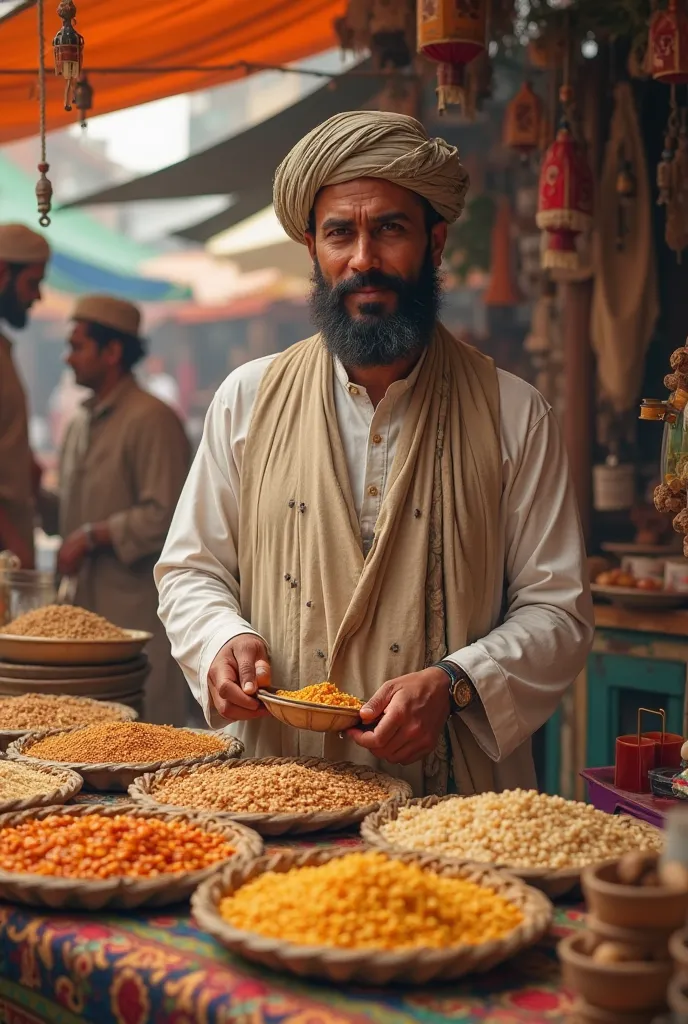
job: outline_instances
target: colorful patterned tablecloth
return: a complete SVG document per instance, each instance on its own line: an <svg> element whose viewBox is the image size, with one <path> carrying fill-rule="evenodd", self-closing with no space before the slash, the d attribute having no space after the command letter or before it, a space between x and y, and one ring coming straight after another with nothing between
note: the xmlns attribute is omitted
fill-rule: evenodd
<svg viewBox="0 0 688 1024"><path fill-rule="evenodd" d="M488 974L450 985L377 990L335 986L299 980L256 967L230 954L193 924L186 905L166 912L101 914L46 913L0 904L0 1024L231 1024L445 1024L548 1024L565 1021L572 1005L569 995L563 991L555 949L558 938L582 923L579 910L558 907L553 934L535 947ZM313 839L311 843L357 846L356 837Z"/></svg>

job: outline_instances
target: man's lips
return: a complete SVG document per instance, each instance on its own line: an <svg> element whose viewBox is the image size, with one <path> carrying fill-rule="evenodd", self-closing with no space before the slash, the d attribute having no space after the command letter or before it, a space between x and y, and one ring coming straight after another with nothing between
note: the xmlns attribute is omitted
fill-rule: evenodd
<svg viewBox="0 0 688 1024"><path fill-rule="evenodd" d="M357 296L362 296L368 298L376 296L386 296L390 294L392 290L382 287L375 287L373 288L370 287L358 289L350 294Z"/></svg>

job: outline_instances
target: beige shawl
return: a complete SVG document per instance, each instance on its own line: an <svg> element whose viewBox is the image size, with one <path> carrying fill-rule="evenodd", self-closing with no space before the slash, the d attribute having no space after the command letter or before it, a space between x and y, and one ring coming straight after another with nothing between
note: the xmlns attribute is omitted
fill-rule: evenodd
<svg viewBox="0 0 688 1024"><path fill-rule="evenodd" d="M268 640L275 685L292 689L329 678L365 701L387 680L416 671L486 634L490 630L496 566L495 551L501 484L498 381L492 361L438 327L421 368L401 432L372 547L365 559L335 407L332 359L318 336L290 348L273 362L263 378L254 408L243 457L240 502L239 555L241 614ZM493 789L492 764L462 722L454 717L434 756L411 767L381 766L410 782L417 794L447 790L447 739L451 746L453 774L461 793ZM240 735L253 756L308 754L377 765L372 755L347 738L289 730L272 718L242 724Z"/></svg>

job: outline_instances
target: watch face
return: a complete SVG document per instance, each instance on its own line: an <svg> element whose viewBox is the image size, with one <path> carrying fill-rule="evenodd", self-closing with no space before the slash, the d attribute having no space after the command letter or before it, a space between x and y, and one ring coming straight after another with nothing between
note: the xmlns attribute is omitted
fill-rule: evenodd
<svg viewBox="0 0 688 1024"><path fill-rule="evenodd" d="M473 696L472 689L469 683L464 679L460 679L454 684L452 696L457 707L464 708L470 704Z"/></svg>

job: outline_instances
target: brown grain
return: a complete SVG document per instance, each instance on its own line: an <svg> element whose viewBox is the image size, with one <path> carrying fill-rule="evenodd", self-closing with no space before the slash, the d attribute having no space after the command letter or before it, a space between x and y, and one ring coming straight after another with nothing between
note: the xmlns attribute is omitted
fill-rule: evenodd
<svg viewBox="0 0 688 1024"><path fill-rule="evenodd" d="M99 722L113 722L122 720L123 711L112 705L87 698L65 695L52 695L32 693L20 696L0 698L0 729L15 730L50 729L82 725Z"/></svg>
<svg viewBox="0 0 688 1024"><path fill-rule="evenodd" d="M167 726L136 722L120 722L91 726L51 736L47 736L24 748L24 753L29 756L57 762L90 764L103 763L126 764L153 763L162 761L201 758L211 754L219 753L226 748L224 742L215 736Z"/></svg>
<svg viewBox="0 0 688 1024"><path fill-rule="evenodd" d="M29 767L12 761L0 761L0 802L26 798L56 791L62 784L62 778Z"/></svg>
<svg viewBox="0 0 688 1024"><path fill-rule="evenodd" d="M5 626L1 632L13 636L23 636L44 639L73 640L121 640L127 638L127 633L104 618L77 606L65 605L49 605L24 614Z"/></svg>

